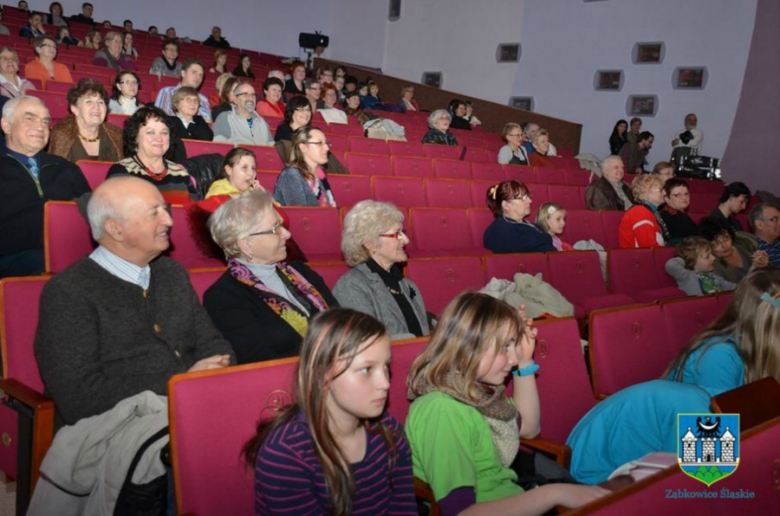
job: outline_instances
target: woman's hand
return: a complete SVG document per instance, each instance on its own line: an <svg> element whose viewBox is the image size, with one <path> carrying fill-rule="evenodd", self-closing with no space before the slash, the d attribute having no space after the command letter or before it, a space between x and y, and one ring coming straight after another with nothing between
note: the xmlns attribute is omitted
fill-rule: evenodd
<svg viewBox="0 0 780 516"><path fill-rule="evenodd" d="M752 263L751 270L766 267L769 263L769 259L767 251L758 250L753 253L752 258Z"/></svg>
<svg viewBox="0 0 780 516"><path fill-rule="evenodd" d="M251 190L264 192L265 190L263 186L261 184L257 179L254 179L250 184L250 188Z"/></svg>
<svg viewBox="0 0 780 516"><path fill-rule="evenodd" d="M523 331L516 345L515 349L518 362L518 368L521 369L531 364L535 347L537 329L533 327L533 319L525 318L525 304L518 306L518 312L523 322Z"/></svg>

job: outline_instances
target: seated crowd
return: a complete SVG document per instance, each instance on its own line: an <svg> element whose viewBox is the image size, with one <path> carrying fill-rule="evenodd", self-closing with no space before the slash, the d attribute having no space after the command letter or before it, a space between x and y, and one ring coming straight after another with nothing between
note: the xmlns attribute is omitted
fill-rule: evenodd
<svg viewBox="0 0 780 516"><path fill-rule="evenodd" d="M542 514L558 506L578 507L609 492L600 486L616 468L651 451L674 451L673 425L658 423L679 412L708 412L710 397L768 375L780 379L780 348L775 330L780 318L780 204L757 203L749 212L750 234L734 216L747 208L752 193L742 182L728 185L713 212L698 223L687 213L691 192L668 161L626 183L624 171L643 172L654 135L620 120L610 138L611 155L600 163L601 174L584 192L588 209L624 212L617 234L620 248L651 248L677 244L677 254L665 268L688 296L735 290L725 314L683 349L659 380L632 386L600 403L583 418L568 438L573 454L570 470L520 447L520 439L540 435L540 404L535 375L536 328L523 312L485 294L466 292L454 297L437 320L426 309L421 289L402 274L409 242L402 211L392 204L365 199L345 212L340 246L349 269L331 289L304 259L288 227L285 206L339 207L327 175L339 169L325 133L311 124L314 112L333 124L365 111L420 112L412 86L404 86L398 103L383 103L375 81L359 83L342 68L321 68L308 80L303 63L292 63L289 76L256 77L248 55L242 54L231 75L223 75L216 105L199 92L207 69L197 58L180 61L175 29L169 29L149 73L180 79L179 85L162 87L152 105L141 103L131 37L108 31L92 62L117 71L110 98L101 82L88 78L74 81L65 65L55 62L58 42L43 32L42 15L31 12L24 34L32 39L37 58L25 66L25 78L74 83L67 95L70 114L53 125L46 104L29 94L35 86L20 76L18 54L6 46L0 52L3 148L0 199L0 278L44 274L43 219L45 201L77 201L84 209L96 250L45 283L34 350L46 392L55 401L55 427L81 437L105 431L92 416L122 417L129 405L156 412L167 427L167 385L173 375L298 356L291 404L260 424L243 449L246 462L255 470L255 513L417 514L414 477L427 483L443 514L509 513L520 505L530 514ZM494 254L569 251L576 242L564 242L567 206L545 202L534 212L530 186L508 179L486 188L485 201L494 218L483 234L483 247ZM199 300L184 267L166 255L174 225L169 204L187 205L193 237L216 247L227 268ZM550 167L558 153L547 130L534 123L508 123L496 161L503 165ZM237 146L213 166L205 185L196 169L209 166L204 156L187 156L182 139L277 147L284 164L272 193L258 183L255 153ZM407 386L411 407L406 423L395 420L385 409L390 387L391 340L429 337L406 378L391 379ZM422 143L459 146L452 129L480 130L471 104L455 98L447 108L432 111ZM56 513L58 507L87 503L61 488L62 477L43 475L32 499L30 513ZM105 181L92 192L76 161L111 161ZM227 41L216 26L203 44L218 48L212 71L225 74ZM144 433L144 423L132 422L121 436L101 435L108 447ZM46 21L66 27L61 5L53 3ZM673 141L702 135L686 117L686 129ZM71 21L93 24L91 3ZM128 115L122 128L107 122L107 112ZM264 116L280 119L274 135ZM87 458L70 449L75 467ZM197 210L204 212L208 222L198 228ZM253 80L264 80L260 102Z"/></svg>

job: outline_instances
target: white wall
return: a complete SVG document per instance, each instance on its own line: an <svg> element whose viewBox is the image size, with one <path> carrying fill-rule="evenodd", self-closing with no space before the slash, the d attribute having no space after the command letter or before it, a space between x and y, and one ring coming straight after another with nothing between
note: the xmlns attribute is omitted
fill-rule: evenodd
<svg viewBox="0 0 780 516"><path fill-rule="evenodd" d="M389 1L385 0L331 0L330 25L332 31L328 34L331 38L329 47L325 53L326 57L361 66L375 68L382 68L384 63L386 36L387 38Z"/></svg>
<svg viewBox="0 0 780 516"><path fill-rule="evenodd" d="M661 100L656 117L643 119L643 129L655 133L656 142L649 156L651 164L669 157L673 133L682 129L684 114L695 111L705 136L703 154L718 157L724 154L740 94L755 18L756 0L652 0L611 0L599 2L587 2L567 0L528 0L524 11L523 38L524 53L516 77L514 95L534 96L536 111L583 124L581 150L602 157L608 153L608 138L617 119L626 118L625 104L628 94L656 94ZM676 66L708 66L709 80L706 90L684 91L672 89L671 76ZM634 65L631 61L631 50L635 42L660 41L666 42L666 57L661 65ZM621 92L595 92L592 85L596 69L618 69L624 69L625 83Z"/></svg>

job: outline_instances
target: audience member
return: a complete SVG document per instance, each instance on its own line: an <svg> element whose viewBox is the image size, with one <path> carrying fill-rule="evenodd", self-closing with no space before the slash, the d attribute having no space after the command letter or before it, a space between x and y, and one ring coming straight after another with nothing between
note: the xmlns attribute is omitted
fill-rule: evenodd
<svg viewBox="0 0 780 516"><path fill-rule="evenodd" d="M26 94L28 91L35 90L34 85L29 81L23 78L18 75L20 61L17 52L12 48L4 45L0 50L0 95L4 97L11 98Z"/></svg>
<svg viewBox="0 0 780 516"><path fill-rule="evenodd" d="M176 29L173 27L168 27L165 32L165 36L166 38L178 41L179 39L177 36Z"/></svg>
<svg viewBox="0 0 780 516"><path fill-rule="evenodd" d="M673 149L684 148L693 155L697 155L701 154L703 139L703 134L701 130L697 128L697 114L690 113L685 116L684 125L684 129L676 134L671 143Z"/></svg>
<svg viewBox="0 0 780 516"><path fill-rule="evenodd" d="M345 102L345 113L349 116L356 115L362 111L360 103L360 95L356 92L350 92L345 95L344 104Z"/></svg>
<svg viewBox="0 0 780 516"><path fill-rule="evenodd" d="M113 25L110 20L104 20L102 23L102 27L110 31L113 27Z"/></svg>
<svg viewBox="0 0 780 516"><path fill-rule="evenodd" d="M305 96L309 102L313 113L324 107L324 103L321 99L322 86L318 82L311 80L307 80L304 82Z"/></svg>
<svg viewBox="0 0 780 516"><path fill-rule="evenodd" d="M232 73L235 77L243 77L255 80L255 75L251 68L251 64L250 57L246 54L239 54L238 62Z"/></svg>
<svg viewBox="0 0 780 516"><path fill-rule="evenodd" d="M541 127L537 123L530 122L526 123L524 128L525 140L524 147L528 156L529 156L535 152L532 142L533 138Z"/></svg>
<svg viewBox="0 0 780 516"><path fill-rule="evenodd" d="M244 144L268 146L272 146L274 142L268 125L263 118L258 115L255 110L256 104L256 94L253 86L248 83L241 83L235 88L234 95L236 100L233 109L220 114L213 126L215 141L225 141L236 144Z"/></svg>
<svg viewBox="0 0 780 516"><path fill-rule="evenodd" d="M112 94L113 95L109 103L109 113L131 115L143 105L137 97L141 84L139 77L133 71L125 71L118 73L115 79Z"/></svg>
<svg viewBox="0 0 780 516"><path fill-rule="evenodd" d="M716 259L713 254L711 242L699 236L693 236L683 239L676 247L676 257L667 261L665 265L666 272L675 279L680 289L690 296L701 296L724 291L730 291L736 289L736 284L728 281L713 272Z"/></svg>
<svg viewBox="0 0 780 516"><path fill-rule="evenodd" d="M43 36L35 39L33 44L37 59L29 62L25 65L25 75L27 79L38 79L44 82L51 80L58 82L74 83L73 79L67 66L54 61L57 54L57 44L55 40L48 36Z"/></svg>
<svg viewBox="0 0 780 516"><path fill-rule="evenodd" d="M647 163L646 158L653 145L654 138L653 134L648 131L644 131L638 135L636 143L629 141L624 145L620 152L620 156L624 163L625 169L633 173L640 174L644 173L644 167Z"/></svg>
<svg viewBox="0 0 780 516"><path fill-rule="evenodd" d="M273 70L269 71L266 78L276 78L280 80L284 84L286 80L286 77L284 73L280 70Z"/></svg>
<svg viewBox="0 0 780 516"><path fill-rule="evenodd" d="M533 360L536 336L532 320L523 321L523 316L507 304L485 294L466 292L456 297L444 311L426 347L413 361L407 380L408 394L412 402L406 424L406 433L412 449L414 476L429 485L443 514L518 514L544 514L559 505L573 507L585 504L608 492L600 487L553 483L530 489L528 485L520 486L520 463L531 462L540 476L566 482L570 477L565 469L538 454L534 457L520 447L520 438L534 438L540 431L540 410L535 375L539 367ZM511 370L513 377L513 392L509 400L504 394L505 382Z"/></svg>
<svg viewBox="0 0 780 516"><path fill-rule="evenodd" d="M551 235L534 224L523 220L530 214L532 201L527 187L523 183L513 180L501 182L489 188L486 193L486 204L493 214L495 219L485 231L483 238L483 246L494 253L522 253L556 251Z"/></svg>
<svg viewBox="0 0 780 516"><path fill-rule="evenodd" d="M214 136L212 130L202 116L197 114L200 100L196 89L184 86L176 90L173 96L172 102L175 115L171 117L172 127L172 134L181 139L187 139L205 141L212 141Z"/></svg>
<svg viewBox="0 0 780 516"><path fill-rule="evenodd" d="M338 106L338 93L335 86L331 83L325 83L322 88L322 97L324 105L319 111L326 123L331 124L337 123L344 124L348 124L347 113Z"/></svg>
<svg viewBox="0 0 780 516"><path fill-rule="evenodd" d="M84 418L104 413L124 399L147 390L166 396L169 377L182 372L221 368L229 365L234 353L229 344L216 329L203 309L183 267L173 260L159 255L169 248L169 235L173 222L160 193L149 183L130 177L111 178L97 188L87 206L93 237L100 245L94 252L51 279L44 288L40 304L40 322L35 340L35 353L43 381L55 403L57 421L71 425Z"/></svg>
<svg viewBox="0 0 780 516"><path fill-rule="evenodd" d="M358 81L356 77L352 75L345 75L345 93L357 92Z"/></svg>
<svg viewBox="0 0 780 516"><path fill-rule="evenodd" d="M205 41L204 39L203 45L225 49L230 49L231 47L228 41L224 38L222 36L220 27L214 26L212 29L211 34Z"/></svg>
<svg viewBox="0 0 780 516"><path fill-rule="evenodd" d="M473 128L482 125L482 122L473 114L474 108L472 101L468 100L465 101L466 107L466 113L464 117L469 123Z"/></svg>
<svg viewBox="0 0 780 516"><path fill-rule="evenodd" d="M382 322L393 339L400 339L424 336L430 331L423 299L419 288L411 281L404 277L401 266L408 258L404 248L410 241L403 228L404 215L392 204L370 200L365 200L356 204L346 215L342 234L341 247L345 260L351 269L338 280L333 292L340 305L368 314Z"/></svg>
<svg viewBox="0 0 780 516"><path fill-rule="evenodd" d="M379 97L379 87L373 80L369 80L365 85L365 93L363 90L363 86L359 87L360 93L361 105L363 109L381 109L380 107L381 101Z"/></svg>
<svg viewBox="0 0 780 516"><path fill-rule="evenodd" d="M140 178L156 186L168 204L188 204L196 196L192 179L185 168L165 158L171 144L171 121L163 111L155 107L144 106L136 111L125 123L123 137L125 158L112 166L109 170L107 176L128 175Z"/></svg>
<svg viewBox="0 0 780 516"><path fill-rule="evenodd" d="M223 74L228 73L227 68L227 61L228 57L225 50L219 49L215 51L212 66L209 70L209 73L216 73Z"/></svg>
<svg viewBox="0 0 780 516"><path fill-rule="evenodd" d="M294 133L302 127L309 126L312 116L311 106L306 98L299 96L294 96L286 103L284 122L277 127L275 137L275 141L292 141Z"/></svg>
<svg viewBox="0 0 780 516"><path fill-rule="evenodd" d="M162 57L156 57L150 68L149 73L160 77L164 76L171 77L179 77L182 72L182 63L178 62L179 50L178 41L171 39L164 39L162 45Z"/></svg>
<svg viewBox="0 0 780 516"><path fill-rule="evenodd" d="M751 191L743 182L735 182L727 185L720 197L718 207L711 212L710 216L725 220L735 231L743 231L742 223L733 216L742 212L746 209L751 196Z"/></svg>
<svg viewBox="0 0 780 516"><path fill-rule="evenodd" d="M390 341L383 325L367 315L347 309L334 309L315 317L302 343L300 360L292 383L293 403L279 412L273 420L267 420L259 425L257 434L245 447L245 458L255 472L255 488L256 514L264 516L305 511L318 514L371 514L416 515L417 511L409 447L401 424L385 412L390 382L389 366L391 354Z"/></svg>
<svg viewBox="0 0 780 516"><path fill-rule="evenodd" d="M568 251L573 250L573 246L561 240L560 236L563 232L566 224L566 209L561 205L554 203L543 203L539 208L536 219L536 225L540 227L550 235L552 239L552 243L556 250L561 251Z"/></svg>
<svg viewBox="0 0 780 516"><path fill-rule="evenodd" d="M284 89L285 93L288 93L296 95L305 95L304 83L306 76L306 68L305 64L299 61L296 61L291 64L290 77L287 81Z"/></svg>
<svg viewBox="0 0 780 516"><path fill-rule="evenodd" d="M302 262L286 263L287 251L285 243L291 236L273 205L273 197L266 191L253 191L229 201L219 207L209 220L209 229L214 240L224 252L228 260L226 272L204 293L204 306L214 322L234 348L239 363L249 363L288 357L297 355L311 317L338 304L322 279Z"/></svg>
<svg viewBox="0 0 780 516"><path fill-rule="evenodd" d="M0 277L38 275L44 272L43 234L44 204L49 200L70 201L90 191L90 187L79 168L74 164L60 157L44 152L49 139L50 114L43 102L33 97L20 95L4 103L1 124L5 139L5 144L0 155L0 180L4 186L0 190L0 249Z"/></svg>
<svg viewBox="0 0 780 516"><path fill-rule="evenodd" d="M625 120L621 119L617 121L609 138L610 155L619 155L620 151L625 143L627 142L627 134L628 124Z"/></svg>
<svg viewBox="0 0 780 516"><path fill-rule="evenodd" d="M133 70L138 69L133 63L124 59L122 54L123 42L122 36L119 32L109 31L104 38L104 47L95 53L93 57L92 64L98 66L106 66L115 70L126 69Z"/></svg>
<svg viewBox="0 0 780 516"><path fill-rule="evenodd" d="M247 192L255 190L265 191L256 178L256 159L254 153L246 148L237 147L230 150L226 155L220 173L215 177L215 181L211 184L205 197L209 198L215 196L228 196L234 199Z"/></svg>
<svg viewBox="0 0 780 516"><path fill-rule="evenodd" d="M93 7L91 3L86 2L82 4L82 13L70 17L71 21L93 25L95 23L92 17L93 11Z"/></svg>
<svg viewBox="0 0 780 516"><path fill-rule="evenodd" d="M602 177L590 184L585 191L585 198L588 209L593 210L628 210L634 203L633 195L629 186L623 180L624 175L623 162L619 156L609 156L603 160L601 165Z"/></svg>
<svg viewBox="0 0 780 516"><path fill-rule="evenodd" d="M65 26L59 26L57 30L55 41L56 40L59 45L74 46L78 46L80 42L77 38L71 37L70 31L69 27Z"/></svg>
<svg viewBox="0 0 780 516"><path fill-rule="evenodd" d="M10 31L7 26L3 25L5 24L0 23L0 35L9 36L10 36ZM3 17L3 12L1 8L0 10L0 21L2 21Z"/></svg>
<svg viewBox="0 0 780 516"><path fill-rule="evenodd" d="M277 179L274 192L274 198L283 206L309 206L336 207L337 205L323 166L327 164L330 145L325 136L320 130L309 126L305 126L295 131L293 135L290 165L284 168Z"/></svg>
<svg viewBox="0 0 780 516"><path fill-rule="evenodd" d="M670 179L675 178L675 169L673 164L669 162L665 161L659 161L653 168L652 173L657 175L665 182Z"/></svg>
<svg viewBox="0 0 780 516"><path fill-rule="evenodd" d="M407 84L402 87L400 100L399 105L403 112L410 111L419 111L419 106L418 102L414 98L414 86L410 84Z"/></svg>
<svg viewBox="0 0 780 516"><path fill-rule="evenodd" d="M537 130L532 138L532 145L535 152L528 154L529 164L536 167L551 167L552 163L549 158L550 150L549 133L544 129L540 129Z"/></svg>
<svg viewBox="0 0 780 516"><path fill-rule="evenodd" d="M642 121L639 117L633 117L630 121L630 129L626 136L626 141L630 143L637 144L639 134L641 133Z"/></svg>
<svg viewBox="0 0 780 516"><path fill-rule="evenodd" d="M130 61L138 60L138 54L137 50L133 47L134 39L134 34L129 31L125 31L122 36L122 59Z"/></svg>
<svg viewBox="0 0 780 516"><path fill-rule="evenodd" d="M44 30L41 13L29 13L28 20L28 24L20 28L18 35L21 37L25 37L30 39L34 38L38 38L46 35L45 28Z"/></svg>
<svg viewBox="0 0 780 516"><path fill-rule="evenodd" d="M464 118L466 115L466 103L459 99L453 99L449 104L448 110L451 116L451 120L450 127L456 129L471 130L471 126L468 121Z"/></svg>
<svg viewBox="0 0 780 516"><path fill-rule="evenodd" d="M742 238L738 241L735 231L723 218L707 217L700 221L700 227L702 236L711 243L714 254L716 258L714 269L716 274L733 283L738 283L748 274L756 269L766 267L769 263L769 258L767 253L758 249L757 243L749 238Z"/></svg>
<svg viewBox="0 0 780 516"><path fill-rule="evenodd" d="M648 174L637 176L631 184L631 190L636 203L627 210L620 223L618 230L619 248L650 248L664 246L668 237L668 231L663 220L660 216L658 208L663 202L664 197L663 182L657 175Z"/></svg>
<svg viewBox="0 0 780 516"><path fill-rule="evenodd" d="M83 78L68 91L67 97L71 114L60 121L52 128L49 152L75 163L80 160L86 160L115 162L123 159L122 129L106 122L108 95L101 83L93 79Z"/></svg>
<svg viewBox="0 0 780 516"><path fill-rule="evenodd" d="M331 83L333 80L333 71L328 67L321 67L317 70L316 77L318 82L322 85Z"/></svg>
<svg viewBox="0 0 780 516"><path fill-rule="evenodd" d="M97 50L101 50L102 36L98 27L94 27L88 31L83 41L79 42L79 46L86 48Z"/></svg>
<svg viewBox="0 0 780 516"><path fill-rule="evenodd" d="M690 202L690 195L687 181L676 178L672 178L665 181L663 189L664 191L664 203L663 207L659 212L666 226L669 233L669 244L675 244L686 237L699 235L699 229L695 222L686 212ZM660 178L663 180L662 174L656 174Z"/></svg>
<svg viewBox="0 0 780 516"><path fill-rule="evenodd" d="M134 26L132 21L128 19L127 19L123 21L123 28L125 32L133 33L134 31Z"/></svg>
<svg viewBox="0 0 780 516"><path fill-rule="evenodd" d="M659 380L634 385L616 393L596 405L575 427L567 441L572 451L571 472L579 482L592 483L604 481L615 469L652 452L677 452L679 440L676 422L678 413L709 413L711 397L768 376L780 380L780 348L776 330L780 324L780 271L773 269L761 269L749 275L738 286L725 312L684 348Z"/></svg>
<svg viewBox="0 0 780 516"><path fill-rule="evenodd" d="M27 13L31 12L29 8L28 3L26 0L19 0L17 7L21 12Z"/></svg>
<svg viewBox="0 0 780 516"><path fill-rule="evenodd" d="M216 120L221 113L233 111L232 110L236 100L234 93L240 81L236 78L229 74L222 74L222 77L226 76L219 91L219 103L213 106L211 113L212 120Z"/></svg>
<svg viewBox="0 0 780 516"><path fill-rule="evenodd" d="M769 261L773 267L780 267L780 207L774 204L768 203L760 203L753 207L749 215L749 221L751 228L758 239L758 249L767 253Z"/></svg>
<svg viewBox="0 0 780 516"><path fill-rule="evenodd" d="M508 143L499 150L498 157L498 163L504 165L510 164L513 165L529 165L528 156L523 145L523 140L524 136L519 124L510 122L505 125L502 131L502 137Z"/></svg>
<svg viewBox="0 0 780 516"><path fill-rule="evenodd" d="M219 105L221 101L220 97L222 89L224 85L229 78L234 76L228 72L218 75L215 81L215 88L213 92L207 98L210 106L212 106L212 120L216 120L213 115L214 109Z"/></svg>
<svg viewBox="0 0 780 516"><path fill-rule="evenodd" d="M452 146L459 146L456 137L449 130L451 122L451 116L447 110L439 109L431 113L428 118L429 131L422 137L422 143L438 144Z"/></svg>
<svg viewBox="0 0 780 516"><path fill-rule="evenodd" d="M152 25L148 28L147 32L149 36L154 37L161 37L156 26Z"/></svg>
<svg viewBox="0 0 780 516"><path fill-rule="evenodd" d="M284 118L286 105L281 101L282 97L283 82L277 78L269 77L263 82L263 89L264 97L257 105L257 112L260 116L267 117Z"/></svg>
<svg viewBox="0 0 780 516"><path fill-rule="evenodd" d="M53 25L59 27L68 27L68 22L64 19L63 14L63 10L62 6L60 2L52 2L49 8L49 12L45 16L45 23L49 25Z"/></svg>
<svg viewBox="0 0 780 516"><path fill-rule="evenodd" d="M188 58L182 64L180 76L182 81L176 86L169 86L161 89L158 93L155 105L169 115L173 115L172 104L173 95L177 89L183 86L187 86L197 90L200 86L203 80L204 74L204 69L202 64L197 58ZM198 114L203 117L206 122L211 122L211 113L208 99L203 95L199 93L200 104Z"/></svg>

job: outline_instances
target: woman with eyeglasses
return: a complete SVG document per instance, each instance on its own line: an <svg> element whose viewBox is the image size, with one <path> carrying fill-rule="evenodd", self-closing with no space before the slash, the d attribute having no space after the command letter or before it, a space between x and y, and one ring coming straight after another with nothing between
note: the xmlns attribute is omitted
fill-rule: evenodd
<svg viewBox="0 0 780 516"><path fill-rule="evenodd" d="M293 96L288 102L285 107L284 122L277 127L275 135L275 141L292 141L293 133L302 127L309 126L312 117L312 113L310 104L306 98L301 96Z"/></svg>
<svg viewBox="0 0 780 516"><path fill-rule="evenodd" d="M118 74L115 79L113 88L112 97L109 103L109 112L115 114L133 115L143 105L137 98L138 92L141 86L140 80L134 72L129 71L125 71Z"/></svg>
<svg viewBox="0 0 780 516"><path fill-rule="evenodd" d="M320 276L302 262L288 261L286 243L291 236L273 205L273 199L269 193L262 191L252 191L225 203L210 217L208 225L212 238L224 252L227 259L227 271L205 292L203 304L215 324L232 345L240 364L283 358L297 355L311 318L338 303Z"/></svg>
<svg viewBox="0 0 780 516"><path fill-rule="evenodd" d="M764 268L769 265L769 259L766 251L759 250L756 243L752 238L743 236L738 237L735 231L725 220L715 217L706 217L700 221L699 226L703 237L711 243L713 254L716 258L713 271L717 275L733 283L738 283L746 276L755 270Z"/></svg>
<svg viewBox="0 0 780 516"><path fill-rule="evenodd" d="M663 189L664 197L664 205L659 211L660 215L666 226L669 234L669 244L676 244L686 237L699 235L700 231L696 223L686 212L690 202L690 195L687 182L678 178L672 178L665 181ZM663 177L659 175L659 176L663 181Z"/></svg>
<svg viewBox="0 0 780 516"><path fill-rule="evenodd" d="M293 134L290 164L280 174L275 185L274 196L282 206L306 206L337 207L336 201L327 179L324 167L328 162L328 157L330 145L323 132L318 129L307 126L299 129Z"/></svg>
<svg viewBox="0 0 780 516"><path fill-rule="evenodd" d="M20 61L18 55L14 49L5 46L0 49L0 95L10 99L26 93L31 90L35 90L34 85L29 81L23 78L18 75Z"/></svg>
<svg viewBox="0 0 780 516"><path fill-rule="evenodd" d="M518 123L507 123L502 131L502 137L508 143L500 149L498 155L498 163L504 165L510 164L513 165L529 165L527 153L523 145L524 141L524 135L522 129Z"/></svg>
<svg viewBox="0 0 780 516"><path fill-rule="evenodd" d="M484 247L495 253L523 253L556 251L551 235L533 223L523 220L530 214L532 201L527 188L523 183L512 180L499 183L489 188L486 195L487 206L496 218L486 230L483 236L483 243Z"/></svg>
<svg viewBox="0 0 780 516"><path fill-rule="evenodd" d="M386 326L393 339L401 339L427 335L430 331L425 305L419 288L404 276L399 264L406 262L408 257L404 249L410 240L403 228L404 215L393 204L369 200L364 200L355 205L345 217L341 245L345 261L353 268L338 280L333 292L340 305L372 315Z"/></svg>
<svg viewBox="0 0 780 516"><path fill-rule="evenodd" d="M29 62L25 65L25 75L27 79L38 79L45 82L51 80L58 82L74 83L74 81L67 66L54 61L57 54L57 43L52 37L46 36L35 38L33 44L37 59Z"/></svg>

